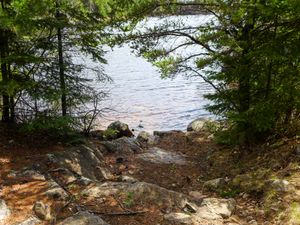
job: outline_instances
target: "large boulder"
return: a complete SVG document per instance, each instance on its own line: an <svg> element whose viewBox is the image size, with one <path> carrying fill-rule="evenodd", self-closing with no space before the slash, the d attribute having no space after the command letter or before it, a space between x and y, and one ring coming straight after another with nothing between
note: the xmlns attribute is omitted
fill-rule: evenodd
<svg viewBox="0 0 300 225"><path fill-rule="evenodd" d="M112 131L114 132L115 130L115 133L113 133L109 136L113 139L124 137L132 137L134 136L131 130L130 130L128 125L119 121L117 121L110 124L107 129Z"/></svg>
<svg viewBox="0 0 300 225"><path fill-rule="evenodd" d="M149 203L157 206L164 205L169 208L177 207L178 208L184 208L188 202L188 197L183 194L166 189L156 185L144 182L136 182L132 183L128 182L127 183L123 182L107 182L102 184L94 183L96 185L90 186L83 190L81 194L84 196L87 196L91 198L99 198L118 195L122 193L134 193L133 197L136 203L140 201Z"/></svg>
<svg viewBox="0 0 300 225"><path fill-rule="evenodd" d="M68 181L76 179L72 176L78 175L94 180L99 180L101 181L106 179L99 173L98 168L104 165L104 161L102 157L102 153L98 149L89 147L85 145L81 145L66 151L56 152L47 155L48 161L53 167L56 166L56 168L63 168L72 172L70 173L66 173L62 171L58 171L59 176L63 176L68 177Z"/></svg>
<svg viewBox="0 0 300 225"><path fill-rule="evenodd" d="M92 214L88 212L80 212L68 218L67 218L58 224L59 225L109 225L109 224L105 222L102 218L96 215Z"/></svg>
<svg viewBox="0 0 300 225"><path fill-rule="evenodd" d="M6 204L6 202L2 199L0 199L0 223L1 225L3 221L4 222L10 215L10 210Z"/></svg>
<svg viewBox="0 0 300 225"><path fill-rule="evenodd" d="M128 154L137 153L142 151L142 149L138 141L134 138L123 137L115 140L109 141L100 142L104 145L108 152L113 153L124 154Z"/></svg>

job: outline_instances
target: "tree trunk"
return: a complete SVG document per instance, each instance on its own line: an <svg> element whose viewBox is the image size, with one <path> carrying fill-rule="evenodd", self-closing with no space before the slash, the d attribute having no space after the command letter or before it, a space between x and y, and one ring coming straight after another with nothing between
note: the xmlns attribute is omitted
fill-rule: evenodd
<svg viewBox="0 0 300 225"><path fill-rule="evenodd" d="M57 31L58 49L59 56L58 54L59 62L59 76L60 80L61 98L61 102L62 116L66 116L67 114L67 109L66 90L65 78L64 67L63 49L62 42L62 29L59 24ZM56 18L59 20L61 16L60 13L59 7L59 3L57 0L57 7Z"/></svg>
<svg viewBox="0 0 300 225"><path fill-rule="evenodd" d="M8 70L7 63L5 62L8 50L8 40L7 31L3 30L0 30L0 54L1 68L2 82L4 86L8 84L9 79L9 75ZM9 122L10 120L10 115L9 111L10 105L9 97L5 90L3 90L2 93L2 121L5 122Z"/></svg>

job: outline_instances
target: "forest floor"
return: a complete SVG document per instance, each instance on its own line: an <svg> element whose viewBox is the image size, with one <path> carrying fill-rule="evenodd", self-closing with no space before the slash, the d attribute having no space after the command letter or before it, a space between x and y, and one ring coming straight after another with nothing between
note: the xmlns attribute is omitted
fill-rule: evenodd
<svg viewBox="0 0 300 225"><path fill-rule="evenodd" d="M112 176L106 180L116 181L122 176L132 177L137 180L157 185L161 187L200 199L208 197L225 198L234 198L236 202L236 208L232 216L224 220L222 224L278 224L287 225L300 224L300 151L299 147L300 139L296 138L282 140L253 147L252 152L246 154L235 148L230 148L216 144L207 133L179 132L167 132L162 134L156 143L145 148L157 148L183 157L186 163L160 163L143 159L139 154L121 155L105 151L103 145L95 138L86 139L87 144L103 151L103 164ZM56 140L43 135L17 135L2 130L0 137L0 185L1 189L0 196L12 211L9 218L2 224L12 225L17 224L27 219L32 213L32 209L36 201L42 201L46 204L53 204L45 194L48 188L47 180L38 177L29 180L24 176L13 176L11 171L20 171L32 165L40 167L55 168L45 160L45 155L55 152L64 152L68 147ZM129 192L117 198L87 199L83 196L76 200L79 205L68 202L68 204L59 202L54 208L61 208L57 215L57 220L50 222L40 222L36 224L55 224L75 211L81 206L87 207L90 212L100 212L102 218L111 225L137 225L176 224L163 221L162 213L169 213L167 208L159 208L145 201L141 204L135 204L133 194ZM77 190L85 188L73 183L67 191L75 196L79 194ZM117 212L137 212L125 214L113 214ZM63 176L52 174L54 176Z"/></svg>

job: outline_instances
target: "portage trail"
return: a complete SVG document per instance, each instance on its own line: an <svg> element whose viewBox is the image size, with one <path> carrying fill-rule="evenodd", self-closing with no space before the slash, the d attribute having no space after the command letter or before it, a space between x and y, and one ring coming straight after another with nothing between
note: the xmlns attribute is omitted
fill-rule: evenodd
<svg viewBox="0 0 300 225"><path fill-rule="evenodd" d="M85 144L71 147L66 147L59 143L38 148L14 143L7 144L1 159L1 185L0 224L10 225L43 224L86 225L102 224L119 225L158 225L181 224L215 225L261 224L265 221L264 214L259 214L258 203L245 194L229 195L215 190L226 183L230 176L229 162L211 160L212 155L220 150L220 146L213 143L209 134L197 132L168 131L170 132L157 132L153 135L144 133L137 138L131 137L120 137L102 142L97 135L87 139ZM22 154L18 153L20 148L24 149Z"/></svg>

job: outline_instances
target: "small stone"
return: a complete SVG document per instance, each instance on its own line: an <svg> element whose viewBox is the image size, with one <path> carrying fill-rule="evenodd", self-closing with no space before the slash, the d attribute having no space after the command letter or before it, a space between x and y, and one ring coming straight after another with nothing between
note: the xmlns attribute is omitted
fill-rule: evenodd
<svg viewBox="0 0 300 225"><path fill-rule="evenodd" d="M105 141L101 142L106 148L107 151L111 153L125 154L125 155L142 152L143 151L139 142L134 138L123 137L115 140L109 141Z"/></svg>
<svg viewBox="0 0 300 225"><path fill-rule="evenodd" d="M156 147L151 147L153 148L149 148L147 152L142 154L138 155L139 158L152 163L163 164L168 164L183 165L187 164L187 161L184 155L173 152L167 151L167 150Z"/></svg>
<svg viewBox="0 0 300 225"><path fill-rule="evenodd" d="M67 218L60 223L58 224L61 225L109 225L104 221L102 219L102 218L96 215L86 212L80 212L68 218Z"/></svg>
<svg viewBox="0 0 300 225"><path fill-rule="evenodd" d="M46 195L51 198L55 200L65 200L69 197L67 192L65 190L58 186L54 187L53 187L46 191L45 194Z"/></svg>
<svg viewBox="0 0 300 225"><path fill-rule="evenodd" d="M205 196L201 193L197 191L191 191L189 192L189 196L190 196L196 200L202 200Z"/></svg>
<svg viewBox="0 0 300 225"><path fill-rule="evenodd" d="M183 213L169 213L164 216L164 219L169 221L173 223L172 224L174 223L179 224L177 223L182 224L191 224L191 216L187 214Z"/></svg>
<svg viewBox="0 0 300 225"><path fill-rule="evenodd" d="M121 176L121 181L124 182L130 183L134 183L138 182L138 180L132 177L128 176Z"/></svg>
<svg viewBox="0 0 300 225"><path fill-rule="evenodd" d="M41 220L34 216L32 216L30 217L24 221L20 223L16 224L19 225L36 225L41 223Z"/></svg>
<svg viewBox="0 0 300 225"><path fill-rule="evenodd" d="M111 134L111 138L116 139L116 138L127 137L132 137L134 136L131 130L130 130L128 125L119 121L118 121L111 123L108 127L108 129L112 130L116 132L115 134Z"/></svg>
<svg viewBox="0 0 300 225"><path fill-rule="evenodd" d="M104 167L97 166L96 168L99 170L105 180L112 180L114 179L114 175L107 169Z"/></svg>
<svg viewBox="0 0 300 225"><path fill-rule="evenodd" d="M119 167L119 171L120 170L122 171L126 169L126 166L124 165L120 165Z"/></svg>
<svg viewBox="0 0 300 225"><path fill-rule="evenodd" d="M247 223L250 225L258 225L257 221L256 220L252 220Z"/></svg>
<svg viewBox="0 0 300 225"><path fill-rule="evenodd" d="M268 221L266 221L262 224L265 225L270 225L272 224Z"/></svg>
<svg viewBox="0 0 300 225"><path fill-rule="evenodd" d="M246 193L245 192L242 196L242 198L246 199L249 198L250 195Z"/></svg>
<svg viewBox="0 0 300 225"><path fill-rule="evenodd" d="M188 125L187 130L188 131L192 131L199 132L203 130L205 126L205 124L207 121L207 119L205 118L201 118L197 119L193 121Z"/></svg>
<svg viewBox="0 0 300 225"><path fill-rule="evenodd" d="M270 180L266 183L270 186L268 187L275 190L275 191L282 192L286 192L294 188L293 187L287 180L282 180L277 179L273 180Z"/></svg>
<svg viewBox="0 0 300 225"><path fill-rule="evenodd" d="M202 210L207 211L213 212L216 215L213 217L217 218L220 218L220 216L224 218L227 218L231 216L235 209L236 205L236 203L234 199L224 199L210 198L206 198L202 200L201 206Z"/></svg>
<svg viewBox="0 0 300 225"><path fill-rule="evenodd" d="M138 141L142 143L148 143L148 142L152 137L153 136L149 133L145 131L142 131L138 134L137 139ZM154 139L154 136L153 137Z"/></svg>
<svg viewBox="0 0 300 225"><path fill-rule="evenodd" d="M79 180L80 183L86 186L92 183L93 181L90 179L85 177L81 177Z"/></svg>
<svg viewBox="0 0 300 225"><path fill-rule="evenodd" d="M247 219L247 221L253 221L255 219L251 216L248 216Z"/></svg>
<svg viewBox="0 0 300 225"><path fill-rule="evenodd" d="M4 200L0 199L0 224L10 216L10 210L6 204L6 202Z"/></svg>
<svg viewBox="0 0 300 225"><path fill-rule="evenodd" d="M222 187L226 184L226 182L224 178L219 178L211 180L205 182L203 185L204 188L210 190L214 191L217 190Z"/></svg>
<svg viewBox="0 0 300 225"><path fill-rule="evenodd" d="M257 210L256 213L256 215L260 216L264 216L265 214L264 210Z"/></svg>
<svg viewBox="0 0 300 225"><path fill-rule="evenodd" d="M196 213L198 209L198 206L195 204L188 202L187 202L184 208L184 210L185 212Z"/></svg>
<svg viewBox="0 0 300 225"><path fill-rule="evenodd" d="M51 210L49 206L44 204L43 202L38 202L40 201L36 202L33 208L33 210L38 218L42 220L44 220L48 221L52 219L51 212Z"/></svg>
<svg viewBox="0 0 300 225"><path fill-rule="evenodd" d="M44 181L46 180L45 176L41 174L37 171L32 169L24 169L24 170L18 173L17 174L17 178L19 178L25 181L33 181L31 180L38 181Z"/></svg>
<svg viewBox="0 0 300 225"><path fill-rule="evenodd" d="M9 179L16 179L17 177L17 171L12 170L7 174L6 178Z"/></svg>

